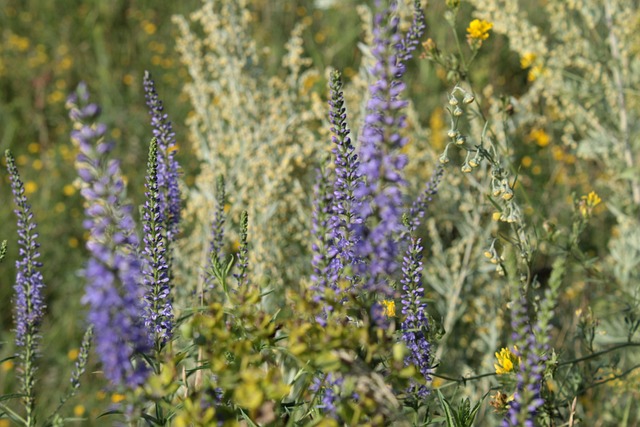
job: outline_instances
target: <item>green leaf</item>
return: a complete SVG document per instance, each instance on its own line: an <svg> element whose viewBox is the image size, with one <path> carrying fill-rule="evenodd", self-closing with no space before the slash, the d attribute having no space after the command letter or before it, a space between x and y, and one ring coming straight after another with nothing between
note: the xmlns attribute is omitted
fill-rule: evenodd
<svg viewBox="0 0 640 427"><path fill-rule="evenodd" d="M437 390L438 398L445 413L446 421L448 427L460 427L457 421L457 415L455 411L450 404L442 394L439 389Z"/></svg>

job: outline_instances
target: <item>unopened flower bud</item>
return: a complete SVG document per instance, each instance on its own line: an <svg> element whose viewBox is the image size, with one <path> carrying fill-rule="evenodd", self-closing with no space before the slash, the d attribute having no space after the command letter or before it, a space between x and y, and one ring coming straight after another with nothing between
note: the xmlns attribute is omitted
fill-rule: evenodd
<svg viewBox="0 0 640 427"><path fill-rule="evenodd" d="M463 110L458 106L457 105L453 112L453 115L457 117L461 116L463 114Z"/></svg>
<svg viewBox="0 0 640 427"><path fill-rule="evenodd" d="M446 0L446 6L451 9L455 9L459 7L460 3L460 0Z"/></svg>

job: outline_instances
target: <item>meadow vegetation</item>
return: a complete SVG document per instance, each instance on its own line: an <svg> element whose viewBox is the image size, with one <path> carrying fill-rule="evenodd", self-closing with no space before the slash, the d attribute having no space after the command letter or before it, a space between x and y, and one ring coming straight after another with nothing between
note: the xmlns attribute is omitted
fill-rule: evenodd
<svg viewBox="0 0 640 427"><path fill-rule="evenodd" d="M521 426L640 426L640 335L640 8L635 0L396 0L209 0L168 3L76 0L59 9L53 2L0 0L0 147L2 151L0 230L0 426L124 425L195 426L484 425Z"/></svg>

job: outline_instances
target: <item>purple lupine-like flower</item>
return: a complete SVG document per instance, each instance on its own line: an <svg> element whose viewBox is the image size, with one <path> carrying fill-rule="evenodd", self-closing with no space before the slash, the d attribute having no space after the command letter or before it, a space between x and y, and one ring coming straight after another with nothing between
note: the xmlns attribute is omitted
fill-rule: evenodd
<svg viewBox="0 0 640 427"><path fill-rule="evenodd" d="M328 173L326 169L322 169L317 171L316 185L314 187L314 202L312 218L312 235L315 240L312 245L312 262L313 272L311 277L313 284L313 288L316 293L314 298L318 301L322 300L327 288L336 288L337 276L337 271L336 264L338 261L336 257L338 253L333 243L330 227L331 215L333 204L333 197L330 186ZM332 309L329 307L324 307L328 310ZM322 322L323 320L317 319Z"/></svg>
<svg viewBox="0 0 640 427"><path fill-rule="evenodd" d="M335 158L335 178L333 186L333 197L331 211L332 243L339 257L336 261L338 270L337 274L340 276L344 267L360 263L355 254L355 239L354 226L363 223L357 212L358 201L354 195L356 190L361 183L361 179L358 172L359 163L357 155L350 139L340 73L334 69L330 77L330 106L329 117L332 135L332 142L337 145L332 151ZM354 281L350 276L349 280Z"/></svg>
<svg viewBox="0 0 640 427"><path fill-rule="evenodd" d="M339 389L344 383L344 379L340 377L336 377L332 372L327 374L322 374L314 377L313 381L309 388L311 392L320 394L321 400L321 404L316 407L323 410L323 415L336 419L338 419L337 408L336 403L339 397L335 389Z"/></svg>
<svg viewBox="0 0 640 427"><path fill-rule="evenodd" d="M164 111L163 103L159 98L155 88L155 84L149 72L145 71L143 83L147 105L151 116L151 124L153 128L153 134L158 140L158 185L160 198L159 211L167 231L167 240L172 243L179 231L179 225L181 212L180 201L180 193L178 181L179 173L179 166L175 157L177 148L172 123L168 120L168 116Z"/></svg>
<svg viewBox="0 0 640 427"><path fill-rule="evenodd" d="M40 256L35 222L12 154L8 149L5 153L7 166L9 173L14 202L16 206L15 213L17 217L18 242L20 259L16 263L16 275L14 307L15 329L16 333L15 341L21 366L22 395L26 412L26 420L29 425L34 425L35 421L34 413L35 399L34 389L36 368L35 361L38 354L39 332L45 307L42 293L44 288L43 278L40 269L43 265L37 260Z"/></svg>
<svg viewBox="0 0 640 427"><path fill-rule="evenodd" d="M420 3L420 0L414 0L414 11L412 24L404 39L400 43L398 47L398 56L400 60L398 66L402 68L402 73L404 73L406 65L406 62L412 58L413 53L420 43L420 39L424 33L426 26L425 16Z"/></svg>
<svg viewBox="0 0 640 427"><path fill-rule="evenodd" d="M173 313L170 282L169 268L167 260L166 245L167 240L165 227L160 210L160 196L158 186L158 148L157 139L154 137L150 145L146 181L146 199L143 209L143 229L144 237L143 241L144 247L142 253L144 262L143 267L146 306L145 311L145 324L151 335L151 339L158 351L171 338L173 326Z"/></svg>
<svg viewBox="0 0 640 427"><path fill-rule="evenodd" d="M359 269L362 274L367 274L366 286L369 290L378 291L386 295L391 295L392 291L386 280L397 270L398 247L395 240L402 229L401 217L403 212L402 188L406 185L401 173L407 162L407 157L399 153L399 149L406 145L408 139L399 133L406 125L406 118L402 111L408 103L400 97L406 86L400 81L405 71L404 62L412 55L408 47L414 42L404 43L398 29L399 20L394 14L396 4L392 1L392 6L377 14L374 23L374 45L372 52L377 62L370 71L375 81L370 87L370 96L367 106L367 112L361 138L359 174L363 177L363 184L357 188L355 194L359 201L358 214L366 223L356 228L356 255L362 259L368 261L368 266L363 264ZM421 28L414 25L410 31L410 40L418 39L421 34Z"/></svg>
<svg viewBox="0 0 640 427"><path fill-rule="evenodd" d="M517 385L514 400L509 403L509 409L502 422L502 427L511 427L520 426L533 427L540 407L545 403L541 393L545 360L544 356L545 350L540 344L530 323L527 311L527 301L525 296L521 296L514 306L512 316L513 340L518 349L513 353L520 358L519 369L517 373Z"/></svg>
<svg viewBox="0 0 640 427"><path fill-rule="evenodd" d="M32 347L26 350L35 352L37 346L38 334L45 307L42 293L44 286L43 279L40 269L43 265L37 260L40 256L38 249L40 245L37 241L38 235L31 208L25 195L24 186L21 180L12 155L8 149L5 154L14 201L16 207L14 211L17 217L18 241L20 258L16 263L15 302L14 300L15 312L16 334L15 339L17 347Z"/></svg>
<svg viewBox="0 0 640 427"><path fill-rule="evenodd" d="M71 134L72 140L80 150L75 163L83 186L81 193L86 201L84 226L90 233L87 245L91 257L82 273L87 281L83 302L89 305L88 321L95 326L96 350L102 362L105 376L114 386L134 387L143 383L150 371L141 360L133 360L137 354L149 352L151 345L149 333L144 324L144 292L141 262L137 254L138 242L135 232L131 206L124 199L125 186L117 160L109 160L108 156L114 147L113 143L104 140L106 125L96 122L101 109L95 104L89 103L89 96L86 86L82 82L66 102L75 126Z"/></svg>
<svg viewBox="0 0 640 427"><path fill-rule="evenodd" d="M403 275L401 282L403 286L402 303L402 313L404 317L401 327L403 340L407 346L409 353L405 359L406 364L414 364L427 382L431 379L430 352L431 346L427 339L429 326L426 305L423 301L424 293L422 282L422 247L419 238L411 237L411 243L404 258L402 267ZM425 385L413 384L411 391L423 398L429 393Z"/></svg>

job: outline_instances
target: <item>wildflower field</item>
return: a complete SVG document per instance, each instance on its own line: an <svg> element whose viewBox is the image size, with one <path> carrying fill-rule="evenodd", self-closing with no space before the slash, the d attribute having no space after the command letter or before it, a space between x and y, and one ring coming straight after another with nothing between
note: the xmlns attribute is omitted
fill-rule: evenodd
<svg viewBox="0 0 640 427"><path fill-rule="evenodd" d="M640 426L640 12L638 0L185 0L180 2L0 0L0 426L502 426Z"/></svg>

